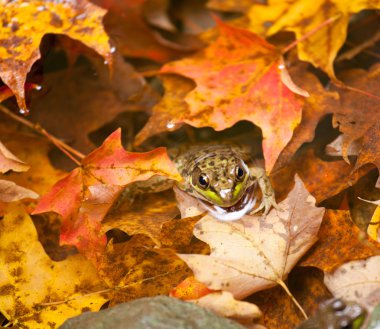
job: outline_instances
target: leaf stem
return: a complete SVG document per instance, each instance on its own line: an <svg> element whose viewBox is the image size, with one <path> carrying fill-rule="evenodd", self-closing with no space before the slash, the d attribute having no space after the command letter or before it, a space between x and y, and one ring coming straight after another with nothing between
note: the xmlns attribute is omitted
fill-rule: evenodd
<svg viewBox="0 0 380 329"><path fill-rule="evenodd" d="M348 90L362 94L371 98L372 98L376 99L380 101L380 96L378 96L360 89L353 87L349 86L338 80L335 79L331 81L334 85L340 88Z"/></svg>
<svg viewBox="0 0 380 329"><path fill-rule="evenodd" d="M301 312L305 319L308 319L308 317L306 313L302 307L298 302L291 292L290 291L287 286L282 280L278 280L277 282L285 291L292 300L294 303L298 308Z"/></svg>
<svg viewBox="0 0 380 329"><path fill-rule="evenodd" d="M311 36L324 27L330 24L336 20L340 17L340 15L336 15L336 16L330 18L324 21L308 32L300 38L295 40L283 49L282 49L281 53L284 54L296 46L301 42L305 40Z"/></svg>
<svg viewBox="0 0 380 329"><path fill-rule="evenodd" d="M59 149L65 154L74 162L78 165L81 165L80 161L73 156L75 156L80 159L82 159L86 156L73 148L54 136L49 133L42 127L38 124L33 123L26 119L14 113L0 103L0 111L2 112L16 121L26 126L44 136L49 140Z"/></svg>

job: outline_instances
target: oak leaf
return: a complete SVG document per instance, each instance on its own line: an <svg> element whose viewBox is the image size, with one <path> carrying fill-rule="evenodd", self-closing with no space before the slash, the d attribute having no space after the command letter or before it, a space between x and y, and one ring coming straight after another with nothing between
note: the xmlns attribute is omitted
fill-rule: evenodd
<svg viewBox="0 0 380 329"><path fill-rule="evenodd" d="M256 4L251 7L249 12L250 24L250 29L259 34L265 36L270 36L284 30L295 32L296 39L300 39L307 35L308 37L298 43L298 55L300 59L311 63L316 67L320 68L326 72L330 77L335 78L333 63L338 52L344 43L346 38L348 25L351 15L365 9L380 9L380 1L362 0L347 1L343 0L321 0L315 1L293 0L284 2L280 0L269 0L267 5Z"/></svg>
<svg viewBox="0 0 380 329"><path fill-rule="evenodd" d="M0 16L3 23L0 28L0 56L1 60L0 67L1 71L0 76L4 83L8 85L16 96L20 109L26 111L24 88L26 77L33 64L40 56L39 46L42 38L46 33L64 34L83 43L89 47L94 49L105 58L109 60L110 48L108 37L103 29L102 20L106 11L85 0L74 1L68 0L62 2L50 1L40 1L17 0L3 3L0 10Z"/></svg>
<svg viewBox="0 0 380 329"><path fill-rule="evenodd" d="M99 278L95 269L90 262L80 255L69 256L66 260L59 262L52 261L46 254L42 246L39 242L36 230L30 218L21 206L12 203L5 216L0 222L0 264L1 268L0 279L0 311L15 327L30 328L38 328L57 327L68 318L79 314L86 310L97 311L107 300L100 294L94 293L103 290L106 286L103 281Z"/></svg>
<svg viewBox="0 0 380 329"><path fill-rule="evenodd" d="M218 131L229 127L241 120L248 120L259 126L263 132L263 150L267 171L270 172L279 154L291 138L294 128L300 123L303 100L299 95L308 95L291 81L278 50L273 46L253 33L243 29L236 28L218 21L219 37L203 51L179 61L168 63L161 69L161 73L175 73L194 80L196 87L185 96L185 100L188 105L188 109L177 112L171 122L171 127L177 124L186 123L196 127L211 127ZM280 124L278 117L282 118Z"/></svg>
<svg viewBox="0 0 380 329"><path fill-rule="evenodd" d="M325 272L330 272L339 266L349 261L363 259L377 254L380 250L380 243L370 239L365 238L360 230L355 225L351 219L349 211L341 210L327 210L323 219L319 234L320 238L305 256L299 264L303 266L313 266L319 268Z"/></svg>
<svg viewBox="0 0 380 329"><path fill-rule="evenodd" d="M380 266L380 256L375 256L362 260L358 260L349 262L339 267L332 273L325 275L324 281L326 285L335 297L347 300L355 301L371 312L379 302L380 298L380 274L379 270Z"/></svg>
<svg viewBox="0 0 380 329"><path fill-rule="evenodd" d="M163 147L144 153L134 153L125 151L121 144L121 132L119 128L106 139L102 145L82 160L82 166L73 170L70 174L55 184L49 193L43 196L34 212L36 214L51 211L58 213L63 217L61 236L61 243L75 245L79 250L96 263L100 253L105 245L105 237L101 232L100 223L126 185L141 180L146 180L155 175L161 175L176 180L182 179Z"/></svg>
<svg viewBox="0 0 380 329"><path fill-rule="evenodd" d="M286 199L279 204L282 210L272 209L266 217L245 216L240 220L233 222L225 222L219 221L209 216L205 216L195 227L193 235L209 244L211 248L210 256L202 255L191 255L183 254L179 255L192 269L196 278L210 289L230 291L237 299L243 298L257 291L269 288L279 284L287 290L284 281L299 259L315 242L324 211L325 210L314 206L315 200L305 189L300 179L296 178L295 186Z"/></svg>

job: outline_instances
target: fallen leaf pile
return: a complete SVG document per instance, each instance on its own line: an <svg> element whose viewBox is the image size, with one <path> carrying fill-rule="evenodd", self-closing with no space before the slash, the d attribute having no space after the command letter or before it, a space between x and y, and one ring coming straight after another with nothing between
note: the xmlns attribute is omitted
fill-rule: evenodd
<svg viewBox="0 0 380 329"><path fill-rule="evenodd" d="M379 1L308 0L268 1L244 0L161 1L71 0L2 0L0 8L0 244L0 327L57 328L70 317L148 296L167 295L200 305L222 316L232 318L248 328L294 328L317 310L320 303L334 297L361 304L370 315L380 302L379 270L380 244L380 87L379 47L380 39ZM194 146L208 143L230 143L243 145L250 150L253 165L263 167L270 178L278 205L267 214L248 214L235 221L221 221L204 212L197 199L175 186L182 179L172 159Z"/></svg>

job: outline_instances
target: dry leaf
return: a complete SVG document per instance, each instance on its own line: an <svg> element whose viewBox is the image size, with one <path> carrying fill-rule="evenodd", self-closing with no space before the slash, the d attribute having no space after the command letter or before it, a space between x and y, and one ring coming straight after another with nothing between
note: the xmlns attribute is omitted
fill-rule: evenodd
<svg viewBox="0 0 380 329"><path fill-rule="evenodd" d="M348 301L354 301L366 308L368 312L372 312L375 306L379 303L380 297L380 256L375 256L365 259L367 260L353 261L349 262L341 266L332 273L330 274L326 274L324 281L326 285L335 297L341 298Z"/></svg>
<svg viewBox="0 0 380 329"><path fill-rule="evenodd" d="M0 180L0 202L9 202L18 201L27 198L37 199L40 196L36 193L30 190L20 186L16 185L14 182L6 180Z"/></svg>
<svg viewBox="0 0 380 329"><path fill-rule="evenodd" d="M4 144L0 142L0 173L5 173L11 170L13 171L20 172L27 171L30 167L29 165L19 159L6 148Z"/></svg>
<svg viewBox="0 0 380 329"><path fill-rule="evenodd" d="M281 211L274 209L265 217L246 216L236 222L225 222L219 221L209 216L204 217L195 227L194 232L195 236L209 244L211 248L211 256L201 255L192 255L180 254L181 258L192 268L197 279L205 284L209 288L215 290L223 290L231 292L238 299L243 298L257 291L275 286L277 284L285 285L283 281L302 255L315 243L322 218L325 209L314 207L315 199L307 192L299 178L297 178L295 187L285 200L280 203Z"/></svg>

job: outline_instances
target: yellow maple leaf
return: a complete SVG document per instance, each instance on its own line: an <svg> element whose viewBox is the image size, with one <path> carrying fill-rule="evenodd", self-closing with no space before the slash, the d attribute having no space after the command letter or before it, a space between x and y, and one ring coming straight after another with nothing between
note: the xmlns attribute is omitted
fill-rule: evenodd
<svg viewBox="0 0 380 329"><path fill-rule="evenodd" d="M95 269L84 257L78 254L69 256L66 260L58 262L52 261L46 254L38 239L37 233L31 219L22 207L17 204L11 204L4 218L0 223L0 312L14 325L24 328L56 328L68 318L75 316L85 311L97 311L107 301L101 294L90 294L105 289L105 283L99 278Z"/></svg>
<svg viewBox="0 0 380 329"><path fill-rule="evenodd" d="M24 95L24 87L26 76L33 64L40 56L39 46L42 38L46 33L64 34L83 43L96 51L106 59L110 60L110 50L109 39L103 28L102 19L107 11L85 0L73 1L38 1L16 0L14 1L0 1L0 18L2 22L0 28L0 78L8 85L15 95L21 110L26 110Z"/></svg>
<svg viewBox="0 0 380 329"><path fill-rule="evenodd" d="M310 33L310 35L302 41L298 43L298 54L300 59L309 62L325 71L330 77L335 78L333 63L338 52L346 39L348 23L351 15L365 9L380 9L380 0L355 0L351 1L341 0L292 0L288 1L278 0L270 0L267 5L254 5L249 9L250 29L261 35L270 36L282 30L294 31L297 39L299 39Z"/></svg>

